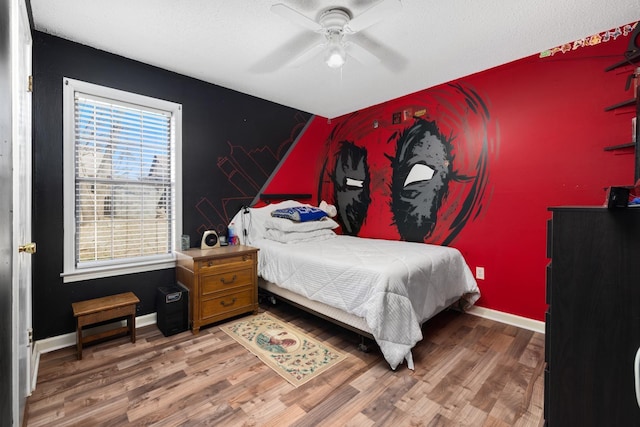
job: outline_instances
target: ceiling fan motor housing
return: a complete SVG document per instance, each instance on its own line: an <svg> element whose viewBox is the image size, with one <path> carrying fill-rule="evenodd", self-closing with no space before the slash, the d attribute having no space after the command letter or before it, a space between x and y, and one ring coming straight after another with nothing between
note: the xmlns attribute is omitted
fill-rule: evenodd
<svg viewBox="0 0 640 427"><path fill-rule="evenodd" d="M337 32L342 33L344 28L348 23L350 21L351 17L348 11L344 9L338 8L333 8L335 9L330 9L322 13L319 20L320 25L322 26L327 33L335 33Z"/></svg>

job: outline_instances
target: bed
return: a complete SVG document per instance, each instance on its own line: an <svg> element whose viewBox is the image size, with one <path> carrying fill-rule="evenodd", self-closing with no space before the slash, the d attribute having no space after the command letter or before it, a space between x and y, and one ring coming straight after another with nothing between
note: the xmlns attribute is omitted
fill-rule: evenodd
<svg viewBox="0 0 640 427"><path fill-rule="evenodd" d="M259 208L244 208L232 220L236 229L241 229L240 241L258 248L258 273L261 279L259 285L266 290L298 305L314 311L375 339L385 359L393 370L405 360L409 369L414 369L411 349L422 339L421 324L453 304L465 309L475 303L480 296L476 282L461 253L456 248L418 243L363 238L336 234L328 217L315 222L301 223L271 216L272 211L303 205L295 201L286 201ZM310 228L323 226L321 231Z"/></svg>

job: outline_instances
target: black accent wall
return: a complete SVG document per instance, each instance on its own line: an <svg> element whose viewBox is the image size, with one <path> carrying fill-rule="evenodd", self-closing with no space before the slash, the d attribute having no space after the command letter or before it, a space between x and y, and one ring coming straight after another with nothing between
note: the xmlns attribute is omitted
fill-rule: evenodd
<svg viewBox="0 0 640 427"><path fill-rule="evenodd" d="M242 205L250 203L311 117L310 114L244 94L42 33L35 31L33 54L34 91L33 98L33 207L33 237L39 249L33 260L33 327L36 340L72 332L76 329L71 308L71 302L133 290L140 299L138 316L155 312L155 293L157 287L174 283L174 269L105 278L65 284L60 276L63 266L63 163L62 78L66 77L180 103L183 107L183 125L182 142L183 233L190 236L192 246L198 246L203 230L214 229L224 233L227 222Z"/></svg>

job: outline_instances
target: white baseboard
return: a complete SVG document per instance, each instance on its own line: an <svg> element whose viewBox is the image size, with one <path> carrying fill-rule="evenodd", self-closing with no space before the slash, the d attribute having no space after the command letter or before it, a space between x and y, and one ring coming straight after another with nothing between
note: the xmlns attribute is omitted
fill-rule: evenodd
<svg viewBox="0 0 640 427"><path fill-rule="evenodd" d="M545 323L543 322L515 315L481 307L474 306L466 312L470 314L496 321L536 332L543 334L545 333Z"/></svg>
<svg viewBox="0 0 640 427"><path fill-rule="evenodd" d="M30 376L31 374L30 381L31 379L30 389L28 395L30 396L36 388L38 371L40 359L40 355L41 353L36 350L36 347L34 343L34 347L31 354L31 367Z"/></svg>
<svg viewBox="0 0 640 427"><path fill-rule="evenodd" d="M466 312L470 314L507 324L519 327L544 334L545 332L545 323L540 321L477 306L474 306ZM35 341L33 356L35 361L34 365L37 369L39 359L41 354L76 345L76 335L75 332ZM151 313L136 318L136 328L157 324L157 318L156 313ZM99 328L90 329L87 331L99 332ZM112 326L105 326L101 328L107 329ZM121 326L127 324L123 320Z"/></svg>
<svg viewBox="0 0 640 427"><path fill-rule="evenodd" d="M536 332L543 334L545 333L545 323L543 322L515 315L481 307L474 306L466 312L474 315ZM75 332L36 341L32 355L34 370L32 373L32 389L35 389L37 377L40 355L46 353L67 347L71 347L76 345L76 334ZM136 328L157 324L157 318L156 313L136 317ZM113 325L105 325L88 330L88 331L97 332L108 329ZM122 320L121 326L125 325L126 321Z"/></svg>
<svg viewBox="0 0 640 427"><path fill-rule="evenodd" d="M31 391L35 390L36 386L40 359L41 354L51 352L63 348L76 346L76 332L44 339L36 341L33 348L32 354ZM136 328L157 324L157 316L155 312L153 313L136 317ZM87 328L86 331L95 333L112 328L114 324L113 323L93 328ZM126 320L121 320L119 326L126 326Z"/></svg>
<svg viewBox="0 0 640 427"><path fill-rule="evenodd" d="M39 359L40 354L46 353L67 347L76 347L76 332L66 334L40 340L36 341L34 348L34 352ZM156 324L157 318L155 311L154 313L136 317L136 329L140 327ZM113 328L114 323L97 327L84 329L85 331L95 333ZM126 326L126 320L122 320L120 326Z"/></svg>

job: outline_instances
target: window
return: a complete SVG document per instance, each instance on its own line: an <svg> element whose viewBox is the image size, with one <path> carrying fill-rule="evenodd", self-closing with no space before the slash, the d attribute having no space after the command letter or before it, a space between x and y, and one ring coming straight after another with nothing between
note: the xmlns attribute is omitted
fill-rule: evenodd
<svg viewBox="0 0 640 427"><path fill-rule="evenodd" d="M181 105L174 103L70 79L63 78L64 148L64 270L62 274L66 282L174 267L173 251L178 247L181 233L181 187L180 183L181 145Z"/></svg>

